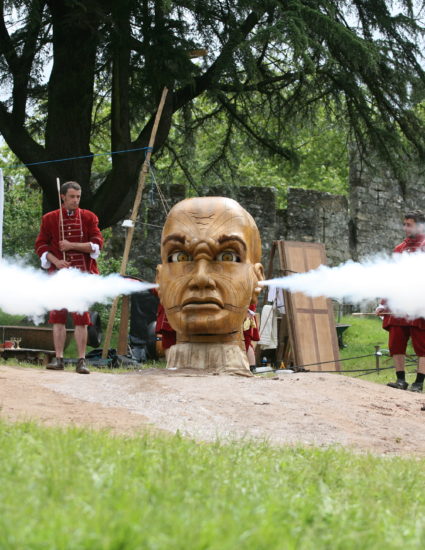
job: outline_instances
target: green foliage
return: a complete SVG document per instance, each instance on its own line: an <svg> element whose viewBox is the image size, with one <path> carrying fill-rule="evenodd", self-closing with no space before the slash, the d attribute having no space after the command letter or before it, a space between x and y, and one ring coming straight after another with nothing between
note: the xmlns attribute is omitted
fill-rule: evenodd
<svg viewBox="0 0 425 550"><path fill-rule="evenodd" d="M162 90L167 87L168 97L158 130L155 155L164 148L164 165L170 175L175 165L181 172L174 177L187 180L198 193L213 182L231 186L239 182L276 184L283 203L288 184L343 192L346 184L346 145L348 141L363 149L376 148L390 164L401 164L402 153L413 151L425 155L424 123L412 108L423 94L425 80L418 40L424 30L417 12L421 8L410 0L398 1L396 8L391 1L277 0L231 0L223 10L222 2L70 2L66 0L44 3L9 0L2 11L4 35L0 43L0 79L4 92L0 106L0 131L16 155L27 164L44 191L45 205L51 209L56 203L55 178L77 180L83 187L84 206L97 212L104 228L126 217L149 140L152 124ZM90 158L90 151L129 151L133 153ZM211 133L211 144L192 147L202 140L202 132ZM46 81L44 65L54 59ZM68 159L72 156L79 159L50 164L48 160ZM93 173L106 170L104 175L93 179ZM192 51L203 49L199 57Z"/></svg>
<svg viewBox="0 0 425 550"><path fill-rule="evenodd" d="M39 229L42 211L41 206L41 200L42 196L40 188L33 188L28 186L23 183L9 183L5 189L4 221L3 234L3 256L15 258L19 256L24 257L26 261L39 266L39 261L34 252L34 245Z"/></svg>
<svg viewBox="0 0 425 550"><path fill-rule="evenodd" d="M307 124L293 124L288 132L281 140L297 153L299 161L296 166L287 162L278 155L272 155L267 151L259 149L254 140L239 131L237 125L233 125L230 132L225 115L213 116L214 104L209 101L201 99L194 101L195 117L176 116L172 132L165 148L156 164L162 181L187 184L191 192L202 195L206 188L216 185L223 185L229 188L240 185L249 186L274 187L277 191L280 206L284 207L289 186L330 192L336 194L346 194L348 190L348 128L338 123L336 119L328 117L323 109L318 109L314 120ZM268 127L278 126L277 119L271 119ZM260 126L265 122L258 116L257 124ZM199 119L204 119L201 125Z"/></svg>
<svg viewBox="0 0 425 550"><path fill-rule="evenodd" d="M97 261L100 274L103 276L120 273L122 260L110 254L102 252ZM108 324L111 308L111 304L104 304L96 303L90 309L99 313L101 321L101 325L105 331ZM136 277L140 275L132 260L127 263L126 275ZM121 298L120 298L117 309L117 313L114 320L114 327L113 329L115 336L119 328L121 308ZM112 231L108 229L102 232L106 246L108 241L112 236ZM110 347L115 347L112 343Z"/></svg>
<svg viewBox="0 0 425 550"><path fill-rule="evenodd" d="M16 258L21 257L28 263L39 266L39 261L34 252L34 245L39 229L42 211L42 193L35 181L31 184L26 179L29 173L19 162L18 158L13 154L7 146L3 144L0 148L0 158L5 167L3 168L4 182L3 243L3 256Z"/></svg>
<svg viewBox="0 0 425 550"><path fill-rule="evenodd" d="M29 423L10 425L0 422L0 547L8 550L74 548L176 549L265 550L302 548L308 550L377 548L413 550L425 546L425 531L420 519L425 513L425 483L423 477L424 460L354 455L346 451L333 449L277 448L263 443L245 442L204 444L179 437L156 437L149 435L134 437L112 437L106 433L76 429L45 429Z"/></svg>
<svg viewBox="0 0 425 550"><path fill-rule="evenodd" d="M98 267L101 274L105 276L106 275L120 273L121 268L122 258L120 257L115 257L114 255L101 253L97 261ZM135 277L139 277L139 273L137 268L134 264L134 261L130 259L127 264L126 271L126 275ZM108 242L112 237L112 229L107 229L102 231L102 235L104 239L104 248L108 249Z"/></svg>
<svg viewBox="0 0 425 550"><path fill-rule="evenodd" d="M24 316L20 315L14 315L6 313L1 310L0 311L0 326L3 325L7 325L11 326L20 325L24 318Z"/></svg>

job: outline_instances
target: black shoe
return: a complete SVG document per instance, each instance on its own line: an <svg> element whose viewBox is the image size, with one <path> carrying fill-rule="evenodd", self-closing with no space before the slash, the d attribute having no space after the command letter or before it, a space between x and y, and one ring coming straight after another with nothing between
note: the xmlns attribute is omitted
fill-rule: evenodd
<svg viewBox="0 0 425 550"><path fill-rule="evenodd" d="M387 384L387 386L398 389L405 390L408 388L408 384L406 381L402 380L396 380L395 382L391 382Z"/></svg>
<svg viewBox="0 0 425 550"><path fill-rule="evenodd" d="M90 374L90 372L86 366L86 363L84 358L80 358L77 363L76 372L82 374Z"/></svg>
<svg viewBox="0 0 425 550"><path fill-rule="evenodd" d="M413 383L412 383L408 389L409 391L421 393L423 390L423 383L415 382Z"/></svg>
<svg viewBox="0 0 425 550"><path fill-rule="evenodd" d="M46 365L46 369L51 370L64 370L64 362L63 358L61 358L55 357L50 363Z"/></svg>

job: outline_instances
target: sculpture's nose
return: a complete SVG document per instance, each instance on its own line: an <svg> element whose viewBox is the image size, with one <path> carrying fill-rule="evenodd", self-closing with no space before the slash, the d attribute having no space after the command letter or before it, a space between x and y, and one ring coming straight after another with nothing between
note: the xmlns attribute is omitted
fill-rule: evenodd
<svg viewBox="0 0 425 550"><path fill-rule="evenodd" d="M214 279L210 275L209 260L201 258L195 261L194 272L190 281L189 282L189 289L204 289L206 288L215 289L216 285Z"/></svg>

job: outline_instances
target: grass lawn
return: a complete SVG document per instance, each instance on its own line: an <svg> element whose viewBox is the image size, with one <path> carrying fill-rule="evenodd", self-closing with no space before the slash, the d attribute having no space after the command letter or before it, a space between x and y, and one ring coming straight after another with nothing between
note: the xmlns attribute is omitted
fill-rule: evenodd
<svg viewBox="0 0 425 550"><path fill-rule="evenodd" d="M153 549L157 550L180 549L268 549L417 549L425 546L425 501L424 460L359 456L337 449L275 448L265 443L198 444L178 436L166 437L143 435L136 437L112 437L107 433L76 429L49 429L30 424L8 425L0 422L0 549Z"/></svg>
<svg viewBox="0 0 425 550"><path fill-rule="evenodd" d="M347 372L348 375L362 377L363 379L379 383L385 383L395 380L394 369L389 367L393 367L393 362L388 352L388 332L382 329L382 322L379 318L371 317L366 317L344 316L339 323L351 325L344 334L344 343L346 347L340 351L340 355L341 359L348 359L341 362L341 370L353 371L361 369L375 369L376 365L375 346L379 346L383 354L379 360L380 366L383 370L378 373ZM406 380L410 383L414 381L416 369L416 357L410 357L414 352L409 342L407 353L408 357L406 363ZM369 357L360 357L368 354L372 355Z"/></svg>
<svg viewBox="0 0 425 550"><path fill-rule="evenodd" d="M10 424L0 421L0 550L114 549L275 550L415 549L425 547L425 498L424 459L379 457L370 455L356 455L338 448L331 449L274 447L265 442L197 443L179 436L138 435L133 437L113 436L105 431L98 432L81 429L44 428L32 423ZM386 346L387 336L378 319L347 317L340 322L352 325L343 337L347 347L341 351L342 358L373 354L375 345ZM374 368L375 356L341 362L343 369ZM364 378L383 383L394 377L391 369ZM381 366L386 367L389 361L383 356ZM361 373L345 373L356 377Z"/></svg>

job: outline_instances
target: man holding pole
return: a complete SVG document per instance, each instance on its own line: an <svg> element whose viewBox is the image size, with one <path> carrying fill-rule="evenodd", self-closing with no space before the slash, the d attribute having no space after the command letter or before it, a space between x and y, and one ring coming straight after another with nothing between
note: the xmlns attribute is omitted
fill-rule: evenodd
<svg viewBox="0 0 425 550"><path fill-rule="evenodd" d="M42 268L47 270L51 273L61 269L72 267L84 272L95 274L99 273L96 262L103 244L103 238L98 227L98 218L93 212L79 208L81 196L81 186L76 182L70 181L63 184L60 188L60 208L46 214L42 218L40 231L35 244L35 250L41 261ZM66 336L66 323L68 311L63 309L50 311L49 323L53 324L53 337L56 357L46 368L53 370L64 370L63 354ZM85 356L87 341L87 326L91 324L89 312L80 313L72 312L72 316L75 329L75 336L79 358L77 363L76 372L82 374L89 374L85 361Z"/></svg>
<svg viewBox="0 0 425 550"><path fill-rule="evenodd" d="M425 375L425 318L409 319L394 316L388 310L383 299L374 312L379 316L383 316L383 328L389 331L389 350L394 362L397 380L386 385L394 388L418 392L422 392ZM405 213L403 227L406 238L394 248L394 253L402 253L425 252L425 214L419 210ZM409 387L405 379L405 357L408 339L411 338L413 347L418 359L418 364L416 380ZM403 281L399 284L409 284L408 281Z"/></svg>

